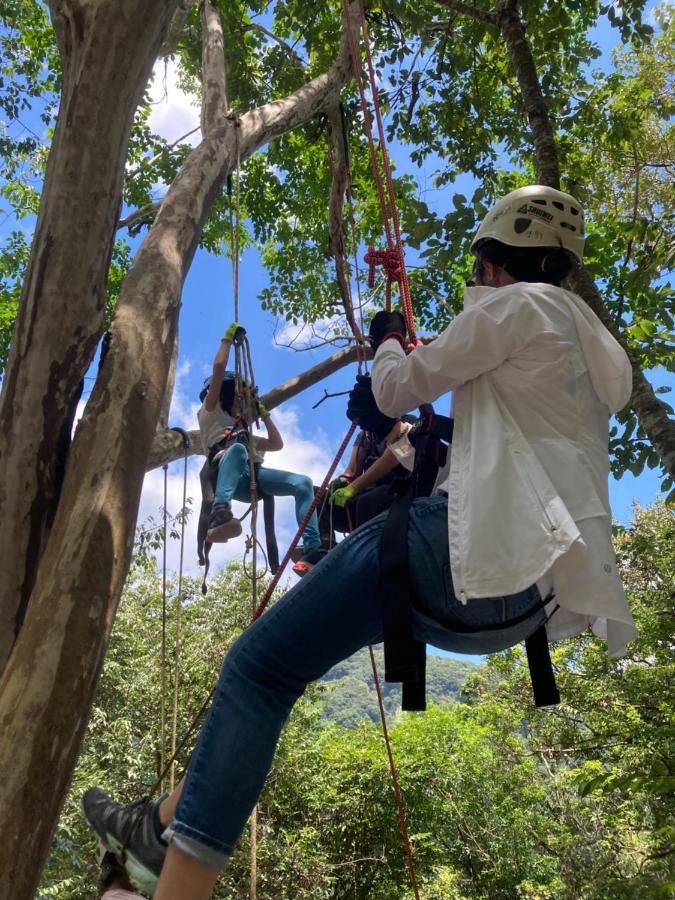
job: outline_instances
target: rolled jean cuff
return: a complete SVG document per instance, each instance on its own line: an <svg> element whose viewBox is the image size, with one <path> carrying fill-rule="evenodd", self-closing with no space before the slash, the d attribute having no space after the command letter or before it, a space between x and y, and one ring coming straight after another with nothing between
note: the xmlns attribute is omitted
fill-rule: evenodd
<svg viewBox="0 0 675 900"><path fill-rule="evenodd" d="M232 854L232 850L227 850L220 842L178 821L174 820L164 833L163 838L171 845L189 857L215 870L220 871L226 867Z"/></svg>

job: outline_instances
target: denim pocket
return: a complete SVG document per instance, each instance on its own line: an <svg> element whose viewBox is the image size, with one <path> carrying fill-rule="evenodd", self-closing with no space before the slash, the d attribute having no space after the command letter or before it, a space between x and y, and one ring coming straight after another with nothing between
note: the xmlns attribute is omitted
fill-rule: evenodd
<svg viewBox="0 0 675 900"><path fill-rule="evenodd" d="M430 584L431 590L419 597L418 605L421 612L432 617L440 624L452 630L469 632L499 629L535 612L541 605L539 593L534 587L510 596L494 598L474 598L463 604L456 597L453 586L450 564L446 563L442 568L442 584Z"/></svg>

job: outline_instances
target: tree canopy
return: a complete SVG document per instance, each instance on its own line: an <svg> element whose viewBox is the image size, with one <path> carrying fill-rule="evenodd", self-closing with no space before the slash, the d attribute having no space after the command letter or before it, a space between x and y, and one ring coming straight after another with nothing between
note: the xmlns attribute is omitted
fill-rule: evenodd
<svg viewBox="0 0 675 900"><path fill-rule="evenodd" d="M604 303L644 369L675 369L672 288L668 279L673 267L671 182L673 159L673 7L666 1L655 8L653 26L645 21L643 1L613 5L571 2L554 4L521 3L519 9L558 148L563 188L578 196L588 214L587 266L601 286ZM422 328L434 334L461 308L461 291L469 268L468 240L490 204L505 191L537 179L537 161L524 104L505 42L489 5L468 7L460 2L432 0L412 4L387 0L370 4L368 16L389 139L393 142L398 200L411 259L414 300ZM241 174L243 245L255 243L270 277L259 298L264 308L297 324L337 317L330 334L346 335L327 226L333 144L325 115L286 134L243 162ZM233 117L287 94L324 68L335 52L340 3L262 2L219 5L224 24L228 110ZM0 98L8 123L1 147L7 166L2 194L8 216L35 215L48 144L21 124L30 110L51 130L58 107L59 60L48 18L41 4L15 1L1 4L6 60ZM150 98L147 90L136 114L129 147L124 192L128 229L121 229L108 276L108 322L137 243L127 235L144 231L152 222L163 185L170 185L191 149L185 140L172 145L149 129ZM342 91L349 137L358 246L380 241L381 225L354 83ZM23 230L13 230L5 237L0 258L0 366L4 366L30 244ZM201 32L197 5L189 3L186 24L164 58L179 67L181 85L197 99L201 88ZM660 458L628 408L612 438L615 474L657 466ZM215 253L230 253L230 199L224 190L205 224L200 245ZM608 20L618 42L611 61L599 66L598 25ZM452 190L457 179L471 187L463 193ZM434 203L428 203L427 181L431 180ZM22 33L23 52L17 53L17 34Z"/></svg>

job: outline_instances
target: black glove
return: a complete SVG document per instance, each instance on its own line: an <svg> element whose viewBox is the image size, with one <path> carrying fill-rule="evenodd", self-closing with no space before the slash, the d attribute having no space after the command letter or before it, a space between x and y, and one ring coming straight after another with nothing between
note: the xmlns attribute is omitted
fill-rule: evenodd
<svg viewBox="0 0 675 900"><path fill-rule="evenodd" d="M397 420L386 416L379 410L372 392L371 380L369 375L358 375L354 388L350 391L347 412L348 418L353 421L357 420L361 428L375 434L379 439L383 439L389 432Z"/></svg>
<svg viewBox="0 0 675 900"><path fill-rule="evenodd" d="M405 342L406 332L406 325L405 320L401 312L397 311L388 312L384 310L380 310L373 318L369 330L369 338L373 350L377 350L385 336L393 333L400 334L402 346Z"/></svg>

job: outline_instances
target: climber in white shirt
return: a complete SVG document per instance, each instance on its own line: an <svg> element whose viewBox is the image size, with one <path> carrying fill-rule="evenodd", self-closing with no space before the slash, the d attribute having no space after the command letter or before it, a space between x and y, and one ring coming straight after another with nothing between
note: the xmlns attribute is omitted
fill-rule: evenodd
<svg viewBox="0 0 675 900"><path fill-rule="evenodd" d="M449 476L442 486L448 494L448 527L451 571L455 593L461 601L512 594L536 582L543 597L553 588L558 609L547 625L548 637L554 640L580 632L588 626L608 641L610 654L619 656L636 633L617 569L611 542L611 513L608 496L608 418L629 402L632 374L628 356L580 297L558 286L572 265L581 263L584 244L582 208L571 196L544 186L531 186L511 192L487 214L472 242L475 286L466 287L464 309L435 341L405 355L403 316L395 313L378 313L371 330L377 348L372 375L373 394L382 413L395 417L452 390L454 429ZM405 465L404 446L398 452Z"/></svg>

